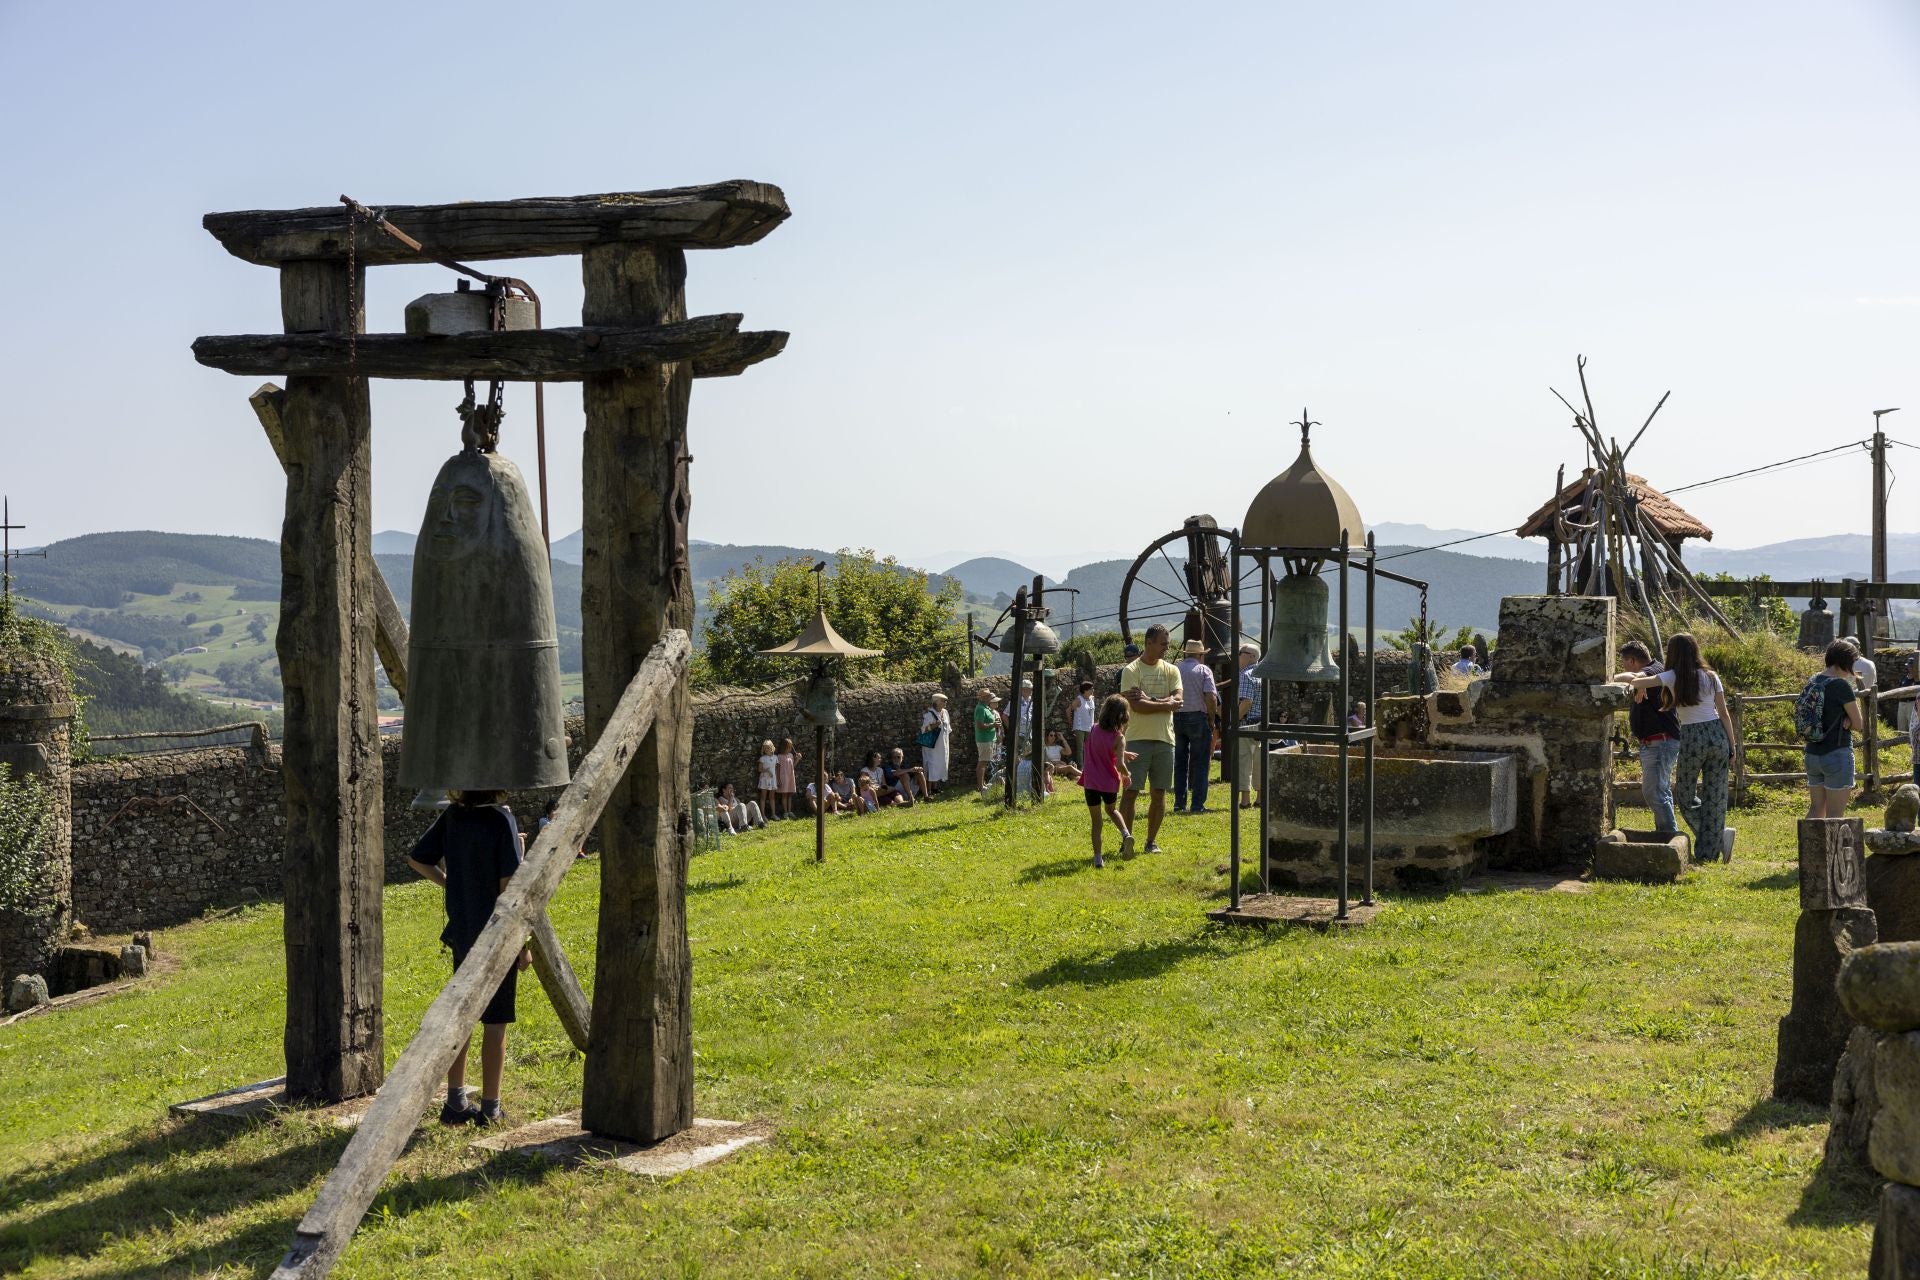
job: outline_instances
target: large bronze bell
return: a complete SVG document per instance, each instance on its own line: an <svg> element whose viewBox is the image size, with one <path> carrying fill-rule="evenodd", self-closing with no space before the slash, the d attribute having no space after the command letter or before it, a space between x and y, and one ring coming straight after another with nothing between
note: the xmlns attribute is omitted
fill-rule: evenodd
<svg viewBox="0 0 1920 1280"><path fill-rule="evenodd" d="M414 556L407 703L400 769L402 786L478 790L557 787L568 782L555 612L549 564L537 516L518 468L503 455L467 450L448 460L436 477Z"/></svg>
<svg viewBox="0 0 1920 1280"><path fill-rule="evenodd" d="M1331 683L1341 680L1340 668L1329 656L1327 632L1329 588L1316 572L1291 571L1275 585L1266 657L1249 672L1255 678L1307 683Z"/></svg>
<svg viewBox="0 0 1920 1280"><path fill-rule="evenodd" d="M1021 636L1020 649L1024 657L1059 653L1062 646L1056 632L1042 620L1022 620L1018 625ZM1000 645L1002 651L1012 651L1012 643L1008 641Z"/></svg>
<svg viewBox="0 0 1920 1280"><path fill-rule="evenodd" d="M802 717L808 724L830 728L842 727L848 723L838 707L836 682L830 673L823 669L815 672L810 679L803 698Z"/></svg>

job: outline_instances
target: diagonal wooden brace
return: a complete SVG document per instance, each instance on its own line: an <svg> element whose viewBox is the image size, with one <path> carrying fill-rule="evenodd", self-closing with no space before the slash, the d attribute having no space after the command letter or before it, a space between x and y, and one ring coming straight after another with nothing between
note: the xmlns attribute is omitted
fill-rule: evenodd
<svg viewBox="0 0 1920 1280"><path fill-rule="evenodd" d="M531 939L535 971L574 1047L584 1054L589 1048L590 1004L551 924L543 912L533 927ZM407 688L408 625L393 593L376 562L372 578L376 622L375 647L392 686L404 704ZM248 399L282 466L286 467L286 453L281 405L286 392L271 382L263 384Z"/></svg>
<svg viewBox="0 0 1920 1280"><path fill-rule="evenodd" d="M440 1085L441 1078L504 977L573 861L579 843L598 820L670 691L683 680L690 652L689 634L678 629L667 632L640 666L601 735L561 797L557 812L497 899L489 921L458 970L428 1010L417 1033L396 1062L334 1170L298 1226L293 1245L274 1274L277 1280L325 1276L338 1258Z"/></svg>

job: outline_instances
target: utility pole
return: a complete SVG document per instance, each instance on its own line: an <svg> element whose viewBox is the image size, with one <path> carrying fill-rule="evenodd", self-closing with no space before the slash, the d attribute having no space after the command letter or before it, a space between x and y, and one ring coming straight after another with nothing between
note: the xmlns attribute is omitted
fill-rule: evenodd
<svg viewBox="0 0 1920 1280"><path fill-rule="evenodd" d="M1871 445L1873 471L1871 577L1874 582L1883 583L1888 580L1887 479L1887 438L1881 427L1881 418L1886 414L1899 411L1894 408L1873 411L1874 429ZM1872 610L1862 636L1871 648L1873 634L1876 630L1879 605L1877 601L1869 605ZM1887 614L1891 618L1890 606Z"/></svg>

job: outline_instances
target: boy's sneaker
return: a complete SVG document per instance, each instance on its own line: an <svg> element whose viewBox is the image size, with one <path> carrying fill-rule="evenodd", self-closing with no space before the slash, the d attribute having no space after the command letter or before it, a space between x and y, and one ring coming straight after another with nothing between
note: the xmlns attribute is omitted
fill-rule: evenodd
<svg viewBox="0 0 1920 1280"><path fill-rule="evenodd" d="M1165 851L1157 844L1157 841L1149 840L1144 848L1144 852L1150 854L1157 854Z"/></svg>
<svg viewBox="0 0 1920 1280"><path fill-rule="evenodd" d="M1134 838L1129 834L1122 839L1119 855L1123 858L1132 858L1135 853Z"/></svg>
<svg viewBox="0 0 1920 1280"><path fill-rule="evenodd" d="M483 1112L468 1100L457 1109L450 1103L444 1103L439 1116L440 1124L452 1126L473 1123L483 1123L480 1118Z"/></svg>
<svg viewBox="0 0 1920 1280"><path fill-rule="evenodd" d="M507 1114L497 1102L491 1108L475 1108L473 1112L474 1118L472 1122L480 1127L504 1126L509 1122Z"/></svg>
<svg viewBox="0 0 1920 1280"><path fill-rule="evenodd" d="M1104 867L1104 861L1100 854L1095 854L1093 860L1093 865L1095 869L1100 869Z"/></svg>

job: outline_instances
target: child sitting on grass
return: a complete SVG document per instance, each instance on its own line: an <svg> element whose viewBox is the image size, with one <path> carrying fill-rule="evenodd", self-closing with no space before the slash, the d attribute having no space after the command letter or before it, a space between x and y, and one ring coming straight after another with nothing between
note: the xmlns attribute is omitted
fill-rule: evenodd
<svg viewBox="0 0 1920 1280"><path fill-rule="evenodd" d="M454 969L458 970L489 920L497 897L521 863L521 838L511 812L504 806L504 791L452 791L452 801L408 854L409 867L443 887L447 921L440 940L452 949ZM507 1026L514 1022L517 973L531 964L531 953L524 946L481 1015L483 1085L478 1109L467 1098L464 1083L470 1040L462 1044L447 1074L448 1096L439 1118L443 1124L497 1125L507 1121L500 1102Z"/></svg>
<svg viewBox="0 0 1920 1280"><path fill-rule="evenodd" d="M1136 756L1126 750L1126 730L1130 717L1129 705L1124 697L1116 694L1108 697L1102 705L1096 725L1088 735L1085 758L1079 780L1084 790L1090 815L1094 867L1103 867L1103 808L1122 836L1120 853L1123 858L1133 856L1133 837L1116 806L1118 793L1131 782L1127 762Z"/></svg>

